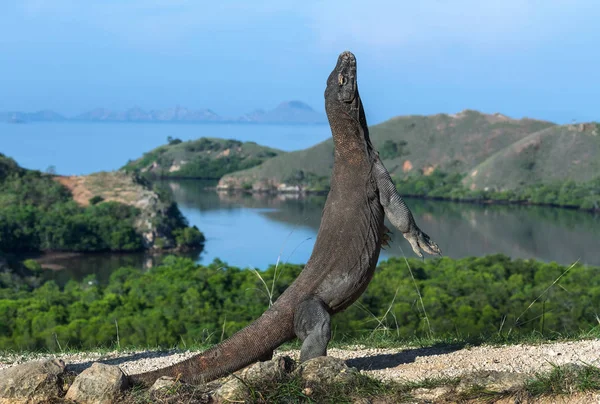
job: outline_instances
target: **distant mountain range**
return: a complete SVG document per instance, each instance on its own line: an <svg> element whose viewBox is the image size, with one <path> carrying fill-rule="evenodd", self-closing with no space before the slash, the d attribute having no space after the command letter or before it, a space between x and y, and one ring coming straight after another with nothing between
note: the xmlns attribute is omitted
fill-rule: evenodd
<svg viewBox="0 0 600 404"><path fill-rule="evenodd" d="M257 110L235 118L221 116L209 109L190 109L179 106L172 108L146 111L136 106L125 111L116 111L103 108L97 108L73 117L67 117L52 111L47 110L31 113L15 111L5 112L0 112L0 122L18 123L35 122L81 121L110 122L178 122L201 123L249 123L272 124L323 124L327 122L326 116L322 113L316 111L306 104L300 101L288 101L280 104L272 110Z"/></svg>
<svg viewBox="0 0 600 404"><path fill-rule="evenodd" d="M54 121L64 121L68 119L63 116L53 111L47 110L35 112L30 113L14 111L15 112L0 112L0 122L19 123L31 122Z"/></svg>

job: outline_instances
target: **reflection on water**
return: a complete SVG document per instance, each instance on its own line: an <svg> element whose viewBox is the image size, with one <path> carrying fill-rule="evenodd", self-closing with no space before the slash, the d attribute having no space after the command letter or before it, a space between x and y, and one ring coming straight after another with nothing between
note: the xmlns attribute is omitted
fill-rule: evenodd
<svg viewBox="0 0 600 404"><path fill-rule="evenodd" d="M600 216L573 210L546 207L485 205L406 199L418 223L440 246L445 256L456 258L502 253L515 258L533 258L545 261L554 261L567 265L579 259L583 264L600 265ZM201 181L168 182L174 196L187 217L207 235L208 243L201 259L205 262L217 257L233 265L265 267L276 262L282 250L281 259L290 258L290 262L303 263L308 260L320 222L325 196L312 196L301 198L295 195L231 194L206 191ZM381 252L382 259L395 256L415 257L409 245L398 231L393 231L391 247Z"/></svg>
<svg viewBox="0 0 600 404"><path fill-rule="evenodd" d="M143 253L94 253L90 254L70 253L50 253L36 256L24 257L20 258L33 258L45 268L50 269L44 272L45 279L54 279L59 285L64 285L71 279L80 281L90 275L94 275L97 281L102 284L106 284L112 272L116 269L124 267L128 267L141 268L147 270L160 263L165 256ZM179 255L190 257L195 260L199 260L199 252L187 252Z"/></svg>
<svg viewBox="0 0 600 404"><path fill-rule="evenodd" d="M206 189L207 183L202 181L185 180L163 182L172 193L180 208L191 224L197 225L204 233L207 239L205 250L192 258L202 263L211 263L216 257L231 265L263 269L277 262L305 263L311 255L326 196L300 197L296 195L237 194L219 193ZM502 253L515 258L533 258L568 265L579 259L583 264L600 265L600 216L578 211L544 207L510 206L489 206L409 199L408 202L420 227L438 243L446 256L457 258ZM162 258L145 254L96 254L83 256L44 257L46 264L61 265L67 269L52 273L61 283L70 278L81 279L88 274L95 274L100 282L105 282L114 269L124 266L147 268L157 264ZM408 258L416 256L398 231L393 231L391 246L381 252L382 259L405 254Z"/></svg>

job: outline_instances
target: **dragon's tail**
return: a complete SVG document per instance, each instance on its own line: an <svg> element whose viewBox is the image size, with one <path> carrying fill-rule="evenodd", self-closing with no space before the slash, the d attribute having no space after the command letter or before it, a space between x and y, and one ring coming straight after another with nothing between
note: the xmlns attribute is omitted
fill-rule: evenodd
<svg viewBox="0 0 600 404"><path fill-rule="evenodd" d="M226 340L203 352L188 359L170 366L145 373L130 375L129 382L134 385L151 386L160 376L170 376L191 384L197 384L210 381L232 373L268 355L281 344L294 338L293 325L293 312L286 310L282 310L277 304L266 311L255 321Z"/></svg>

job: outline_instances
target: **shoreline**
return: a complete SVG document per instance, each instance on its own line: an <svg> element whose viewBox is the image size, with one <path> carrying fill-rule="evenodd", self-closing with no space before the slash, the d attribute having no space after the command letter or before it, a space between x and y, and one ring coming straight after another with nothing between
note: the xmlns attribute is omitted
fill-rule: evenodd
<svg viewBox="0 0 600 404"><path fill-rule="evenodd" d="M593 214L600 213L600 208L594 209L583 209L577 206L567 205L534 203L526 200L516 201L488 199L477 199L473 198L465 199L454 199L447 197L428 196L408 194L401 194L402 197L415 199L439 201L446 202L485 205L506 205L529 206L534 206L556 208L585 212ZM302 189L298 190L293 190L287 189L283 190L273 189L242 189L222 188L223 187L206 187L205 190L213 190L219 193L235 193L258 194L270 194L274 196L279 195L296 195L300 196L317 195L327 195L329 191L314 191Z"/></svg>

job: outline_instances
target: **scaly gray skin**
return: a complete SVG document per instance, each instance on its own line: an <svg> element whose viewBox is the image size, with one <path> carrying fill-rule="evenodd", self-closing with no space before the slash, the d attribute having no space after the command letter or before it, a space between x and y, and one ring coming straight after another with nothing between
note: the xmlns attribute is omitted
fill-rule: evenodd
<svg viewBox="0 0 600 404"><path fill-rule="evenodd" d="M336 66L328 78L325 93L325 104L334 142L335 152L331 185L313 252L303 271L272 306L255 321L226 340L204 352L177 364L151 372L130 376L132 384L150 385L160 376L178 377L183 381L194 384L209 381L236 371L258 360L268 359L279 345L296 337L303 341L300 362L326 354L331 334L330 316L347 308L363 293L373 276L382 244L387 242L387 229L384 225L384 214L403 234L417 255L422 256L421 250L431 254L442 254L437 245L418 228L409 209L399 195L388 173L371 144L364 111L357 87L356 62L353 53L345 52L339 56Z"/></svg>

